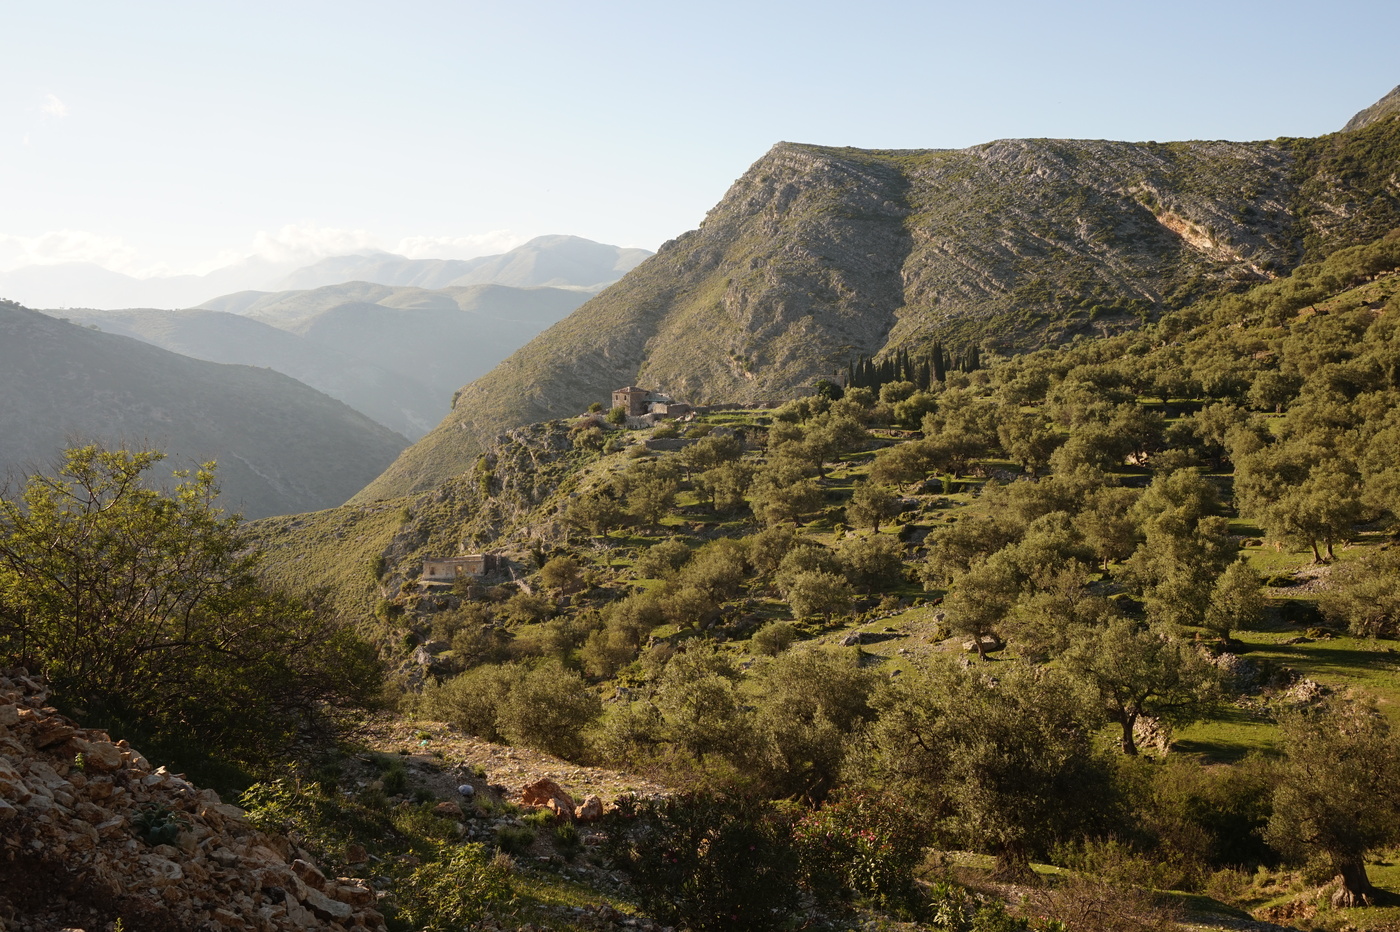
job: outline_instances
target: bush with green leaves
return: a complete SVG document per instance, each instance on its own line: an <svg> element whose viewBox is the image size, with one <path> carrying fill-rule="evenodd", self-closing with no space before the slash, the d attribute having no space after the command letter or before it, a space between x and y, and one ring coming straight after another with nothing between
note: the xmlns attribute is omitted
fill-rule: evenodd
<svg viewBox="0 0 1400 932"><path fill-rule="evenodd" d="M310 720L329 708L368 704L376 694L383 675L371 648L324 606L267 589L257 578L259 558L239 517L221 510L212 462L194 472L177 471L169 490L146 476L164 456L155 450L110 450L94 445L69 450L55 474L31 476L20 498L0 494L0 666L22 666L51 680L55 700L93 725L104 725L141 741L148 754L172 754L186 766L211 756L265 767Z"/></svg>
<svg viewBox="0 0 1400 932"><path fill-rule="evenodd" d="M605 854L630 874L644 910L663 922L702 932L741 929L759 931L786 927L796 906L797 857L792 845L790 821L763 801L741 797L705 794L684 794L646 802L624 796L606 822Z"/></svg>
<svg viewBox="0 0 1400 932"><path fill-rule="evenodd" d="M528 826L516 826L506 825L497 829L496 836L496 845L499 850L509 855L522 855L527 853L536 840L536 833L534 829Z"/></svg>
<svg viewBox="0 0 1400 932"><path fill-rule="evenodd" d="M784 621L770 621L755 632L751 639L751 645L753 650L758 653L770 656L775 656L786 650L796 638L796 631L792 624Z"/></svg>
<svg viewBox="0 0 1400 932"><path fill-rule="evenodd" d="M1027 920L1008 913L1003 902L971 891L952 881L942 881L931 885L926 896L925 913L929 926L942 932L1019 932L1032 928ZM1062 926L1047 924L1042 928L1063 930Z"/></svg>
<svg viewBox="0 0 1400 932"><path fill-rule="evenodd" d="M514 896L508 862L501 859L488 859L482 844L444 845L436 858L415 869L399 888L397 918L424 932L455 932L486 917L492 910L506 906Z"/></svg>
<svg viewBox="0 0 1400 932"><path fill-rule="evenodd" d="M142 807L132 823L138 835L149 845L174 845L186 823L182 817L161 805L149 804Z"/></svg>
<svg viewBox="0 0 1400 932"><path fill-rule="evenodd" d="M795 825L794 834L804 884L820 899L832 900L848 896L864 897L884 907L911 909L916 899L914 871L923 858L923 846L928 837L928 814L915 808L908 800L893 794L876 795L858 792L841 797L803 816Z"/></svg>

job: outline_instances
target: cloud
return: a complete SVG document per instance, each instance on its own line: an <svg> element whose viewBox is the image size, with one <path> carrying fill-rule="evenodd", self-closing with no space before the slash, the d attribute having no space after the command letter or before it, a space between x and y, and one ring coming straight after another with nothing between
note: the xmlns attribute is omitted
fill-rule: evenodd
<svg viewBox="0 0 1400 932"><path fill-rule="evenodd" d="M253 240L253 255L275 262L309 262L330 256L343 255L382 249L378 239L366 231L326 227L304 223L285 225L274 233L259 231Z"/></svg>
<svg viewBox="0 0 1400 932"><path fill-rule="evenodd" d="M413 259L462 259L505 252L524 242L525 238L506 230L458 236L415 236L402 238L388 250L381 239L364 230L320 226L313 223L287 224L274 231L258 231L249 248L223 250L205 261L178 268L140 256L137 249L121 238L80 230L56 230L30 236L0 234L0 273L31 265L49 265L74 262L90 263L142 279L182 274L202 275L255 258L289 266L306 265L327 257L386 250Z"/></svg>
<svg viewBox="0 0 1400 932"><path fill-rule="evenodd" d="M69 115L69 110L66 104L54 94L50 93L46 95L39 110L45 119L63 119Z"/></svg>
<svg viewBox="0 0 1400 932"><path fill-rule="evenodd" d="M136 250L119 237L108 236L80 230L56 230L29 237L0 234L0 269L8 270L29 265L48 265L72 262L85 262L94 263L114 271L130 271L137 256Z"/></svg>
<svg viewBox="0 0 1400 932"><path fill-rule="evenodd" d="M525 242L525 238L505 229L485 233L451 237L416 236L403 238L391 251L411 259L465 259L505 252Z"/></svg>

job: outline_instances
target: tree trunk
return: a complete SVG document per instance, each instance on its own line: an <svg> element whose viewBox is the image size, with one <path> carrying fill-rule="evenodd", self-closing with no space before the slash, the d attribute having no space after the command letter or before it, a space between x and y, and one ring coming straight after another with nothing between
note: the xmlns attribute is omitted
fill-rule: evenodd
<svg viewBox="0 0 1400 932"><path fill-rule="evenodd" d="M1036 876L1030 866L1029 855L1021 845L1009 845L996 852L996 860L992 879L1001 882L1025 884L1035 882Z"/></svg>
<svg viewBox="0 0 1400 932"><path fill-rule="evenodd" d="M1136 716L1128 713L1122 713L1119 717L1119 722L1122 728L1121 748L1123 753L1128 756L1136 756L1138 751L1133 734Z"/></svg>
<svg viewBox="0 0 1400 932"><path fill-rule="evenodd" d="M1338 871L1339 886L1332 898L1333 908L1348 908L1375 905L1379 892L1369 881L1363 857L1350 857L1344 859L1334 858L1334 865Z"/></svg>

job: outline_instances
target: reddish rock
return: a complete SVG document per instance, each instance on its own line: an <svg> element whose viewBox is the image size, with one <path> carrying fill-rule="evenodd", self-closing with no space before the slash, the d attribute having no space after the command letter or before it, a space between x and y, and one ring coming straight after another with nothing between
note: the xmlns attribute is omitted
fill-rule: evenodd
<svg viewBox="0 0 1400 932"><path fill-rule="evenodd" d="M524 806L547 807L550 802L554 801L556 810L566 810L571 816L575 807L575 800L556 782L549 778L543 778L522 788L521 796Z"/></svg>
<svg viewBox="0 0 1400 932"><path fill-rule="evenodd" d="M590 793L574 811L574 818L580 822L595 822L603 816L603 805L601 799L596 795Z"/></svg>
<svg viewBox="0 0 1400 932"><path fill-rule="evenodd" d="M462 819L463 815L462 809L457 803L450 801L438 802L433 811L435 816L442 818L458 821Z"/></svg>

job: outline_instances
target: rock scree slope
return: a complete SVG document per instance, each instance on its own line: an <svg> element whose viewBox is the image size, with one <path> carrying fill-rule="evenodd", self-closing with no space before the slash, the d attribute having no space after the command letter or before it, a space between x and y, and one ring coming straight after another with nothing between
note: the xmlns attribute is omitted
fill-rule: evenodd
<svg viewBox="0 0 1400 932"><path fill-rule="evenodd" d="M15 932L111 928L117 920L134 932L216 932L220 930L325 930L329 932L384 930L374 891L362 880L324 876L307 855L284 838L254 829L237 807L222 802L214 791L193 786L181 776L153 766L136 750L102 732L82 729L47 705L47 690L20 670L0 671L0 929Z"/></svg>

